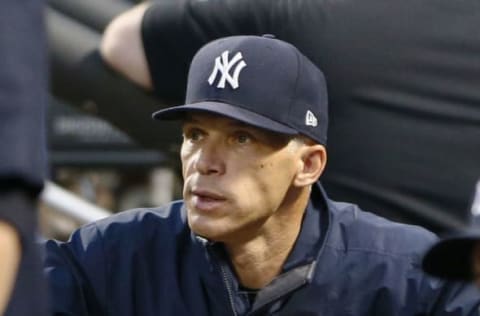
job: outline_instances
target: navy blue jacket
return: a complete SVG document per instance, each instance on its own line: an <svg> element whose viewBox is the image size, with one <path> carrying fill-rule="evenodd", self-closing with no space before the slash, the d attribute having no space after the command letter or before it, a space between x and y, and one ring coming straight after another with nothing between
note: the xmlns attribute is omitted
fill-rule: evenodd
<svg viewBox="0 0 480 316"><path fill-rule="evenodd" d="M258 293L252 306L234 276L221 244L206 241L194 235L186 223L185 210L183 202L175 202L165 207L127 211L98 222L89 224L75 232L67 243L47 242L46 271L50 281L53 311L55 315L140 315L144 316L165 315L294 315L351 316L442 315L478 315L480 294L474 287L445 283L427 276L420 270L421 253L436 239L433 234L421 228L391 222L372 214L364 212L354 205L329 201L320 185L315 187L303 221L301 232L283 268L283 273Z"/></svg>

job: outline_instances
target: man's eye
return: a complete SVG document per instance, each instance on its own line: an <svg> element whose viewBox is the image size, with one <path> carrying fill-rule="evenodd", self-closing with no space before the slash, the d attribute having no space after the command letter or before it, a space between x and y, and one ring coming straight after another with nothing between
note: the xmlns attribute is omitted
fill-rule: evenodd
<svg viewBox="0 0 480 316"><path fill-rule="evenodd" d="M198 141L202 138L203 134L200 130L196 129L190 129L184 133L184 137L187 141L188 140L195 142Z"/></svg>
<svg viewBox="0 0 480 316"><path fill-rule="evenodd" d="M251 142L252 139L251 136L245 133L238 133L235 137L236 142L240 144L245 144Z"/></svg>

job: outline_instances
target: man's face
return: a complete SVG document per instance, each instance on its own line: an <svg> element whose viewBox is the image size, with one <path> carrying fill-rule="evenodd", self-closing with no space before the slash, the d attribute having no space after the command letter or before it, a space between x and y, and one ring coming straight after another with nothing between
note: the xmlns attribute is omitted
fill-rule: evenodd
<svg viewBox="0 0 480 316"><path fill-rule="evenodd" d="M215 241L243 240L255 235L264 224L282 205L287 194L291 189L293 179L297 171L300 155L295 149L296 143L291 141L284 136L265 131L222 116L207 114L192 114L183 122L183 142L181 150L182 171L184 179L183 195L188 209L188 223L192 230L199 235Z"/></svg>

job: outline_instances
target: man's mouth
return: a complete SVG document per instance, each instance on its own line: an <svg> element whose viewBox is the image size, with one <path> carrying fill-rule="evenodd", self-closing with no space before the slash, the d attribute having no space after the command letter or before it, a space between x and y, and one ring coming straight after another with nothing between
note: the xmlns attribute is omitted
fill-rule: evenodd
<svg viewBox="0 0 480 316"><path fill-rule="evenodd" d="M226 202L226 198L221 194L213 191L205 190L191 190L192 197L191 201L194 208L200 211L209 212L213 211Z"/></svg>

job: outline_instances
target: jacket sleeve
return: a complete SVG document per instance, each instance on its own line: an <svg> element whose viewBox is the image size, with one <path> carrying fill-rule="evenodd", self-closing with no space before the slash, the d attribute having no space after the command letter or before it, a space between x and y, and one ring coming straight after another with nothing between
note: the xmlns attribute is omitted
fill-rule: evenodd
<svg viewBox="0 0 480 316"><path fill-rule="evenodd" d="M427 306L428 314L426 315L437 316L476 316L480 315L480 291L472 284L456 282L448 282L439 280L434 278L426 277L424 285L427 289L425 292L429 293L429 297L425 300Z"/></svg>
<svg viewBox="0 0 480 316"><path fill-rule="evenodd" d="M107 264L103 249L103 243L102 238L95 223L91 223L76 231L72 236L68 242L60 242L51 240L46 242L45 247L45 273L49 284L50 294L50 303L52 315L74 315L79 316L86 315L106 315L106 286Z"/></svg>

